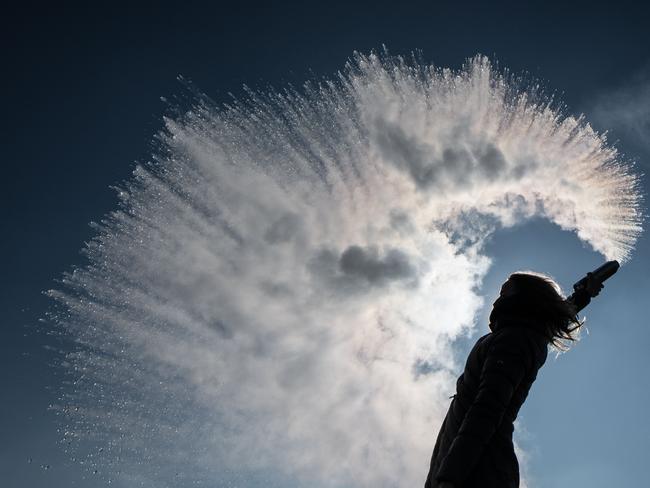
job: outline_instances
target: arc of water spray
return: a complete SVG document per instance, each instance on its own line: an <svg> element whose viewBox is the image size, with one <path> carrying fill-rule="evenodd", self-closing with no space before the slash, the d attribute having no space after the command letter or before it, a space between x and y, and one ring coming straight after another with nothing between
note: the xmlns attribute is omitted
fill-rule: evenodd
<svg viewBox="0 0 650 488"><path fill-rule="evenodd" d="M202 480L211 486L271 484L305 486L408 486L422 482L435 433L445 411L456 362L449 343L471 327L483 299L474 292L491 263L483 248L486 237L500 226L510 226L539 215L575 234L610 259L627 260L641 229L641 199L637 175L585 120L563 115L549 100L494 69L486 57L476 56L457 72L389 56L357 54L336 79L279 92L254 93L221 108L201 96L186 114L165 120L157 154L117 190L121 206L96 225L97 235L85 248L90 264L65 274L61 288L48 291L59 306L51 316L78 344L63 362L73 382L62 394L61 405L73 449L103 449L90 464L123 485L182 486Z"/></svg>

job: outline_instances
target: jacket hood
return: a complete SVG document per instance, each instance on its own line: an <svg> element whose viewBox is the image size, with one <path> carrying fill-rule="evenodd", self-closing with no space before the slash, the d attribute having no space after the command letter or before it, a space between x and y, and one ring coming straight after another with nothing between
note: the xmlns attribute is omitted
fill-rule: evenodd
<svg viewBox="0 0 650 488"><path fill-rule="evenodd" d="M543 324L539 317L541 312L535 308L539 305L528 301L521 296L513 295L511 296L500 296L494 303L493 309L489 318L489 327L492 332L499 330L504 327L529 327L539 330L543 329Z"/></svg>

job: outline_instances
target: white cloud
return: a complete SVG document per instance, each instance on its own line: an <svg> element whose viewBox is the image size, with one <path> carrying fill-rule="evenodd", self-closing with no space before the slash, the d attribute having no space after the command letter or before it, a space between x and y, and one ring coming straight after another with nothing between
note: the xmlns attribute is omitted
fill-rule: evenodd
<svg viewBox="0 0 650 488"><path fill-rule="evenodd" d="M563 118L543 103L515 90L482 58L473 59L461 73L407 65L396 59L358 56L338 81L305 88L305 93L256 95L225 110L203 101L180 120L167 120L155 165L137 168L133 180L120 192L122 207L105 220L87 251L92 265L65 277L66 290L50 291L64 307L55 318L79 340L81 350L67 359L76 382L66 397L71 435L93 436L104 449L96 464L111 477L149 480L155 486L185 486L195 478L222 487L234 472L243 486L255 486L258 473L273 472L295 479L299 486L409 486L423 483L437 430L446 411L460 364L449 344L471 328L482 300L475 292L491 261L481 253L484 240L498 225L512 225L539 214L575 233L606 256L625 260L640 230L636 179L589 127L571 117Z"/></svg>

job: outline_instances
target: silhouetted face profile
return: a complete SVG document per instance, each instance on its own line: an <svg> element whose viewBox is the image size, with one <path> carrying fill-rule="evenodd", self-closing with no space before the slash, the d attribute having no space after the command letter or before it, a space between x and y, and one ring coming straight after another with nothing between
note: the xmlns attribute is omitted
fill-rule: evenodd
<svg viewBox="0 0 650 488"><path fill-rule="evenodd" d="M490 324L494 325L500 316L507 314L509 310L513 308L512 304L517 298L517 284L510 278L504 282L501 288L499 297L498 297L493 304L493 308L490 315Z"/></svg>
<svg viewBox="0 0 650 488"><path fill-rule="evenodd" d="M512 279L508 279L503 284L500 291L500 297L504 297L511 296L516 294L516 289L517 287L515 283Z"/></svg>
<svg viewBox="0 0 650 488"><path fill-rule="evenodd" d="M534 272L523 271L513 273L502 285L499 296L495 301L489 319L490 330L495 331L500 319L510 319L511 323L539 328L548 338L551 343L560 349L564 349L564 340L573 341L574 337L572 333L578 329L581 325L574 305L566 301L558 284L548 276Z"/></svg>
<svg viewBox="0 0 650 488"><path fill-rule="evenodd" d="M499 296L493 305L493 309L490 315L490 325L495 325L500 318L506 316L520 319L541 318L548 319L547 313L552 307L554 302L558 302L564 300L559 291L559 287L548 277L530 272L518 272L512 274L502 285Z"/></svg>

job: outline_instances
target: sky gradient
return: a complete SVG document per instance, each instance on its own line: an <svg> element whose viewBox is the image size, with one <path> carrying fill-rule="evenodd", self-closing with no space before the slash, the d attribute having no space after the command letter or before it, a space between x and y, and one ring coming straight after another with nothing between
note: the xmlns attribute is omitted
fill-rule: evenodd
<svg viewBox="0 0 650 488"><path fill-rule="evenodd" d="M3 251L6 258L3 294L2 385L6 394L2 406L0 478L10 486L99 486L96 481L82 480L82 469L67 460L56 442L60 436L50 404L56 403L62 372L52 365L55 349L69 346L37 325L49 301L40 293L73 264L84 263L79 250L95 233L86 225L116 207L116 196L109 187L130 177L136 161L148 160L152 139L169 107L159 99L184 93L176 78L181 73L218 103L230 100L229 92L242 95L242 83L257 90L332 76L356 50L365 53L385 45L395 55L421 48L423 60L440 66L459 67L466 58L481 52L517 74L524 69L562 99L571 115L584 113L597 129L609 131L618 148L648 172L648 36L643 24L643 12L617 7L591 7L570 11L540 6L523 9L514 4L495 7L414 4L396 9L391 4L366 6L301 6L241 9L201 8L118 11L72 10L10 12L3 33L9 75L2 80L9 115L2 123L7 150L3 164ZM650 251L646 237L642 237L632 258L586 311L590 332L573 350L556 361L550 355L519 418L526 430L519 439L530 456L530 487L642 485L650 447L650 428L643 414L650 399L647 391L639 387L650 372L646 357L650 336L645 323ZM603 258L548 222L535 221L496 233L486 253L495 259L481 290L488 304L509 272L518 269L534 269L552 274L566 290L582 273L599 265ZM485 332L488 308L480 315L476 336L455 342L460 358L478 336Z"/></svg>

